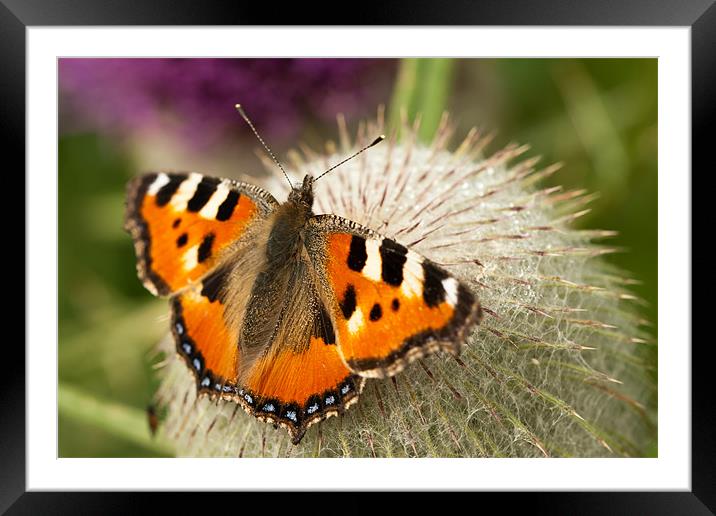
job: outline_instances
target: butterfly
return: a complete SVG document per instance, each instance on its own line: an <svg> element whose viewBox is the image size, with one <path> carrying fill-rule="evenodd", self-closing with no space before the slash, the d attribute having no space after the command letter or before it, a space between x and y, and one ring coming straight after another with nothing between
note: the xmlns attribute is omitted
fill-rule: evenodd
<svg viewBox="0 0 716 516"><path fill-rule="evenodd" d="M297 445L310 425L343 412L357 401L367 379L390 377L401 371L409 362L439 350L458 354L469 331L483 316L477 296L464 284L435 263L395 241L357 223L332 214L313 214L313 177L306 174L300 186L293 186L285 203L279 203L270 193L252 184L194 173L158 173L137 176L128 183L125 227L134 240L139 278L152 294L170 297L172 331L177 351L194 375L198 393L236 402L257 419L285 427Z"/></svg>

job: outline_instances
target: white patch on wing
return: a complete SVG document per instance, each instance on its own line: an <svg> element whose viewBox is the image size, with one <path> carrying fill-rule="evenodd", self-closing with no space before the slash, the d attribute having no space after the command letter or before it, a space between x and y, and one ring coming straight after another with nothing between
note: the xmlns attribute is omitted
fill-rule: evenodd
<svg viewBox="0 0 716 516"><path fill-rule="evenodd" d="M167 174L161 172L152 183L149 187L147 191L147 195L155 196L161 188L169 182L169 178Z"/></svg>
<svg viewBox="0 0 716 516"><path fill-rule="evenodd" d="M367 258L366 263L361 273L366 277L374 281L381 281L382 266L382 262L379 248L381 241L374 239L366 239L365 246L366 246Z"/></svg>
<svg viewBox="0 0 716 516"><path fill-rule="evenodd" d="M199 246L195 245L185 252L182 257L184 264L184 269L187 271L193 270L197 266L198 262L198 250Z"/></svg>
<svg viewBox="0 0 716 516"><path fill-rule="evenodd" d="M171 200L171 204L174 210L180 212L185 211L189 200L191 199L196 191L196 189L202 178L202 175L197 173L191 173L181 184Z"/></svg>
<svg viewBox="0 0 716 516"><path fill-rule="evenodd" d="M364 324L364 318L361 309L357 307L348 322L348 329L351 334L354 334L362 328Z"/></svg>
<svg viewBox="0 0 716 516"><path fill-rule="evenodd" d="M442 285L445 291L446 295L446 302L453 307L457 306L458 296L458 283L456 279L451 277L448 277L442 281Z"/></svg>
<svg viewBox="0 0 716 516"><path fill-rule="evenodd" d="M217 186L216 190L212 195L206 204L199 212L200 216L211 220L215 219L220 206L227 197L230 191L227 181L223 181Z"/></svg>
<svg viewBox="0 0 716 516"><path fill-rule="evenodd" d="M408 251L406 261L403 267L403 281L401 285L401 292L408 298L416 296L422 296L424 277L424 270L422 264L422 257L412 251Z"/></svg>

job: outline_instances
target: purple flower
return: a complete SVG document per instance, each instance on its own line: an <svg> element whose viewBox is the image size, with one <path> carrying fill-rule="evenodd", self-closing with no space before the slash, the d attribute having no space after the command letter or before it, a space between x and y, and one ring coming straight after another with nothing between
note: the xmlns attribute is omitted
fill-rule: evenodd
<svg viewBox="0 0 716 516"><path fill-rule="evenodd" d="M212 145L247 131L234 109L234 104L240 102L261 131L275 143L296 137L306 119L333 120L339 111L350 117L373 113L377 103L387 102L396 62L388 59L126 59L105 58L101 59L64 58L59 62L59 85L61 96L61 128L63 132L78 130L96 130L120 136L146 130L161 131L200 148Z"/></svg>

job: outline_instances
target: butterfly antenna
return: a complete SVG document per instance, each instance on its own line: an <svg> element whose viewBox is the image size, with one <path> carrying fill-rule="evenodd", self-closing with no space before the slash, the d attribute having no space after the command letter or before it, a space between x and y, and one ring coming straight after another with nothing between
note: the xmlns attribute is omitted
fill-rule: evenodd
<svg viewBox="0 0 716 516"><path fill-rule="evenodd" d="M385 139L385 135L379 135L373 142L366 146L361 149L352 155L333 166L324 172L315 179L314 182L327 174L341 165L352 159L368 149L376 145L381 142Z"/></svg>
<svg viewBox="0 0 716 516"><path fill-rule="evenodd" d="M244 111L241 105L237 103L235 104L235 108L244 119L247 123L257 138L271 157L276 164L282 171L290 186L293 190L293 186L291 182L287 173L266 143L259 134L255 127Z"/></svg>

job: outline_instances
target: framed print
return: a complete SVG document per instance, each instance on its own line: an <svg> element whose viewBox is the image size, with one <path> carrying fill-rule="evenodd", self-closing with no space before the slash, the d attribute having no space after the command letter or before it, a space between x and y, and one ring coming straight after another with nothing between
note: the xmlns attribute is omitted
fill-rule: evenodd
<svg viewBox="0 0 716 516"><path fill-rule="evenodd" d="M190 7L164 11L110 10L9 2L2 21L5 44L7 117L26 138L26 187L27 255L26 372L8 391L4 506L21 512L51 496L72 511L95 499L45 491L120 490L292 490L629 491L620 495L561 493L545 506L565 511L572 496L657 513L713 510L713 433L709 423L703 347L691 346L691 163L704 153L713 60L714 6L693 1L678 11L661 2L646 9L603 10L588 20L578 5L558 4L532 17L527 10L456 5L441 12L424 4L391 20L376 12L364 15L369 26L253 26L248 12L208 10L193 18Z"/></svg>

